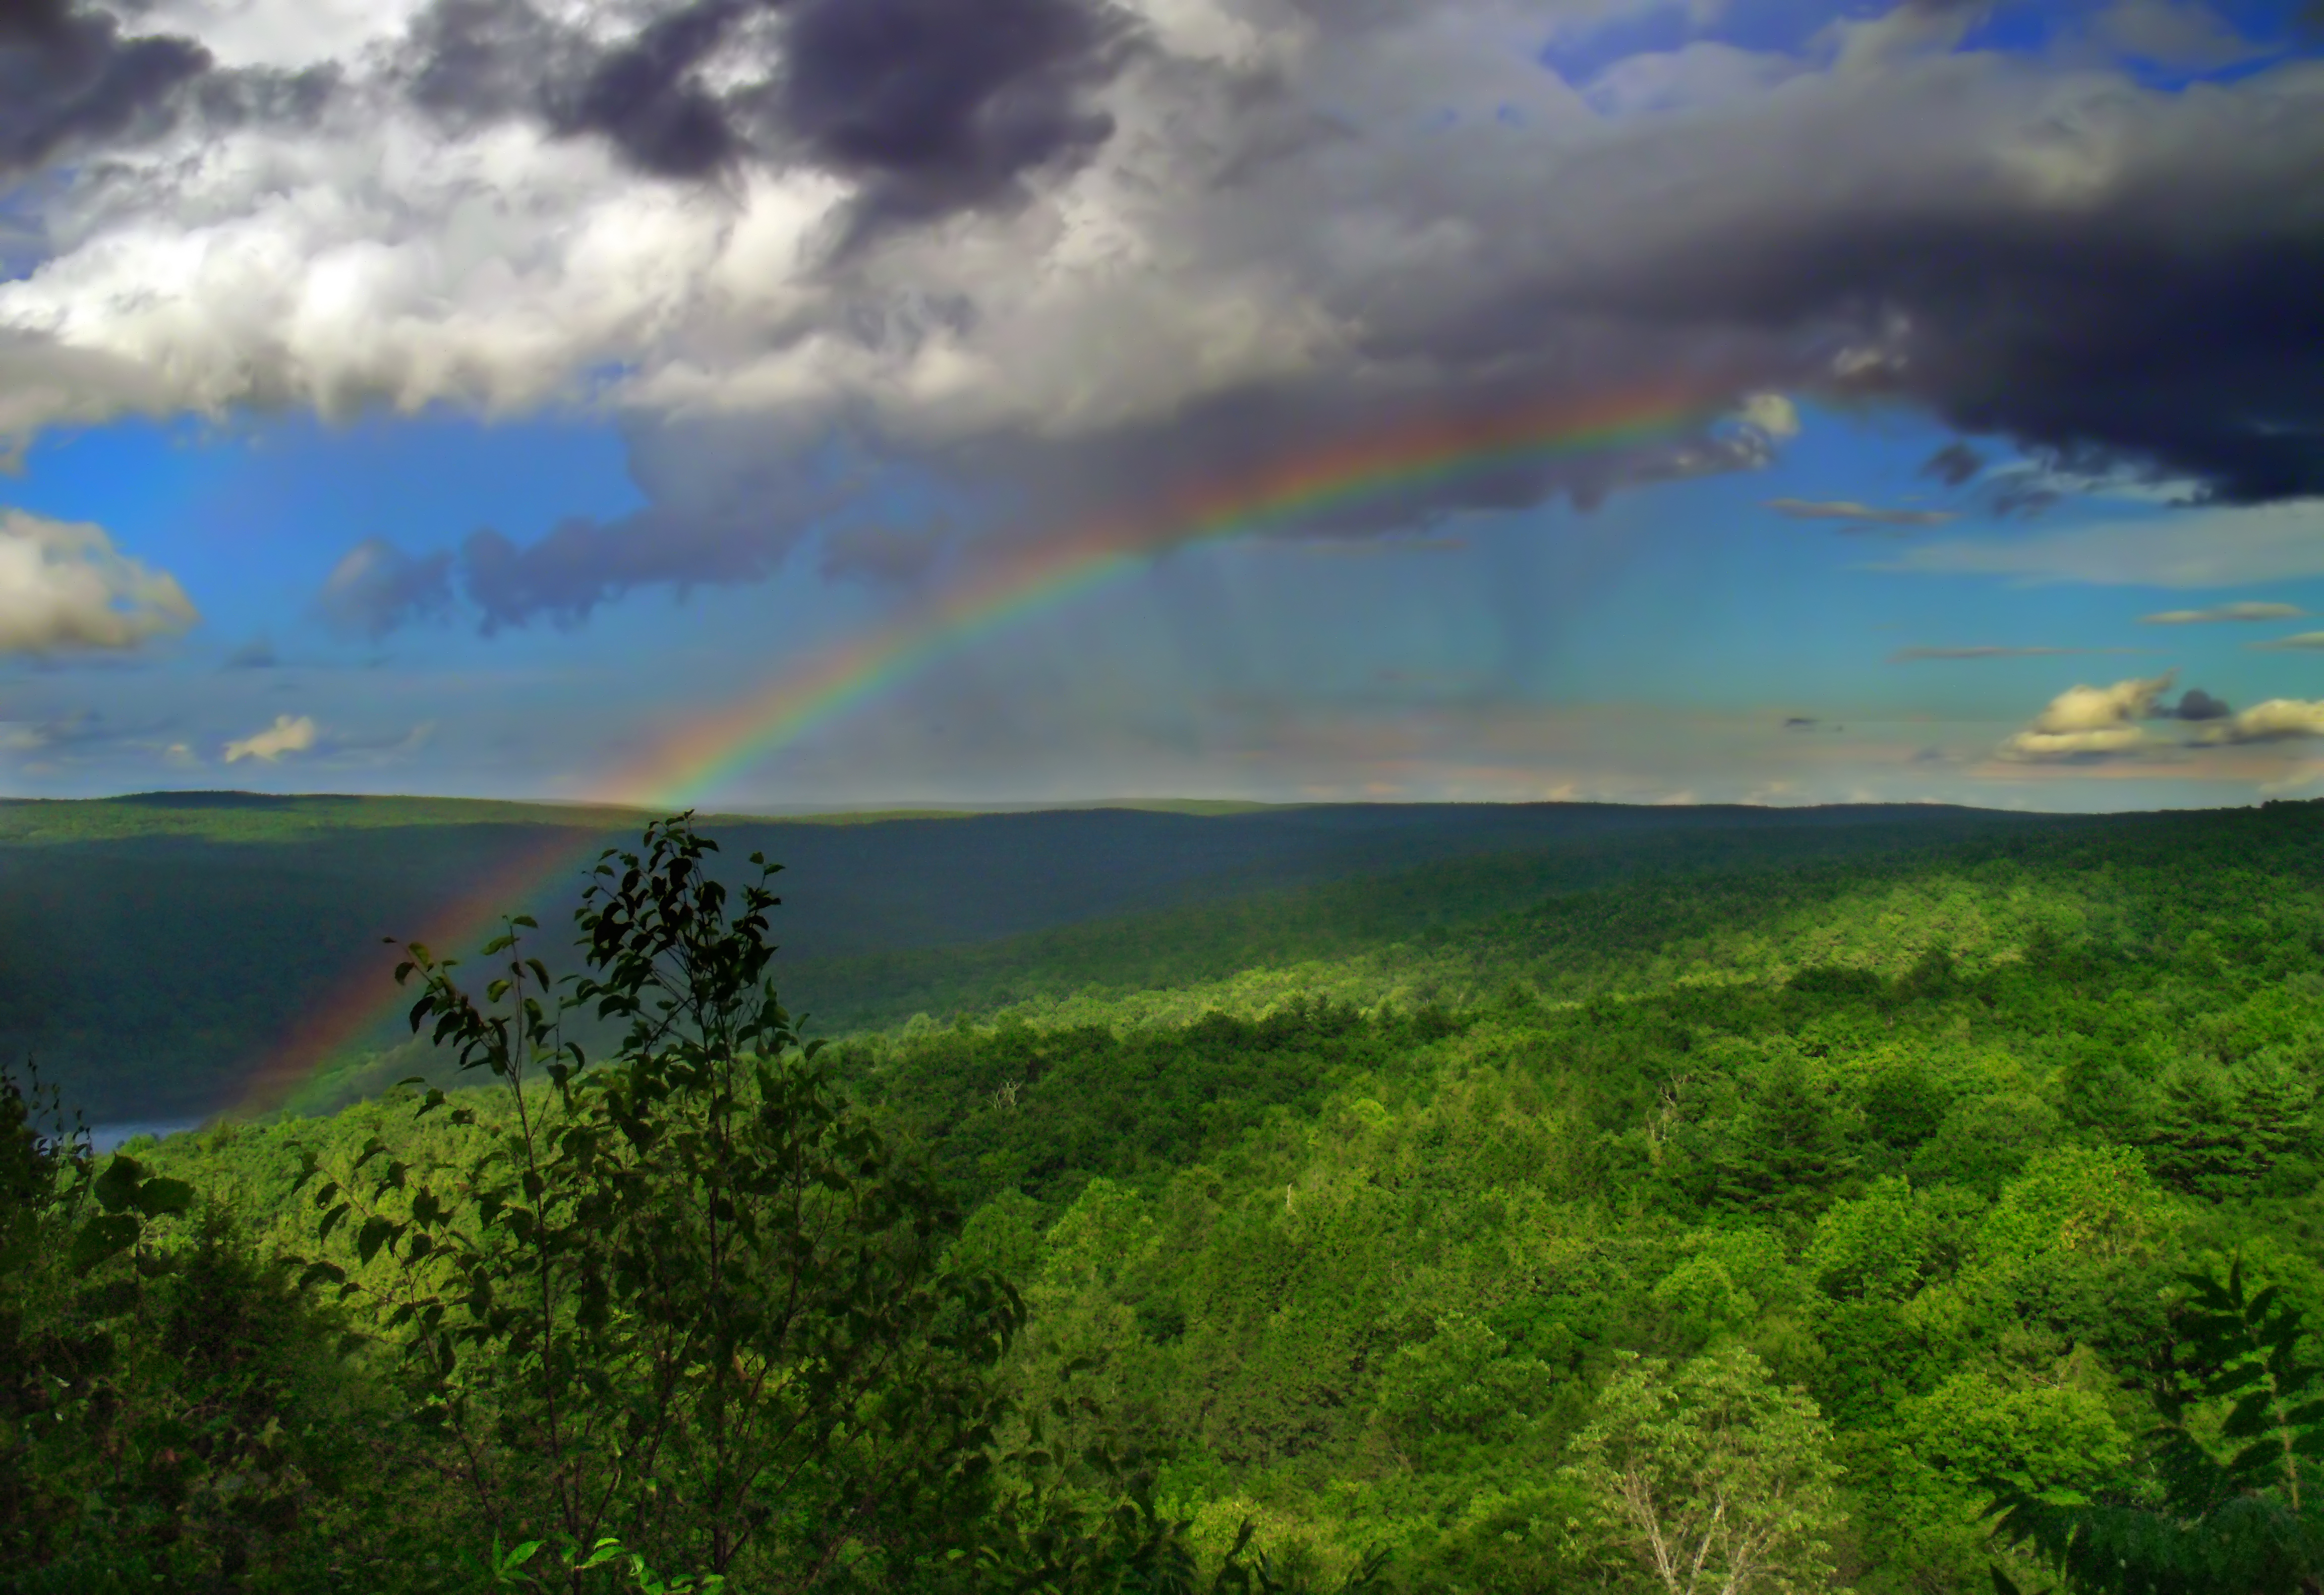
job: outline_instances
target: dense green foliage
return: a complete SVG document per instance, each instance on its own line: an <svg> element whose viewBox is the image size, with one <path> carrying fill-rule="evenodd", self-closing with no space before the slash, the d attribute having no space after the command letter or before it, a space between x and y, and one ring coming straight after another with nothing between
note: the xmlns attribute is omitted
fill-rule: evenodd
<svg viewBox="0 0 2324 1595"><path fill-rule="evenodd" d="M196 1207L151 1219L89 1277L138 1281L134 1300L63 1280L69 1243L6 1275L17 1322L106 1337L118 1397L70 1421L152 1423L210 1372L166 1328L182 1280L242 1305L273 1423L268 1489L300 1498L307 1534L268 1540L189 1488L170 1554L239 1587L467 1589L533 1539L520 1580L610 1534L640 1556L558 1576L595 1589L725 1568L738 1588L1033 1589L1379 1586L1414 1590L1985 1590L1997 1569L2022 1589L2275 1590L2313 1582L2324 1228L2324 810L2279 803L2260 809L2046 825L1743 868L1744 847L1419 929L1392 903L1367 919L1362 882L1172 916L1141 990L1124 927L1048 934L1053 962L958 1005L992 1017L857 1036L807 1056L764 987L759 899L736 896L748 978L700 986L621 950L686 942L650 853L607 940L590 921L589 1001L631 1032L607 1064L563 1078L547 998L537 1039L491 1026L551 973L521 964L499 995L430 986L429 1010L502 1083L132 1147L131 1179L185 1181ZM832 1381L772 1502L767 1561L719 1560L716 1527L737 1476L707 1436L749 1368L842 1368L839 1323L912 1374ZM108 1543L60 1451L18 1441L11 1500L37 1499L50 1588ZM561 1373L521 1335L525 1286L565 1269L603 1313ZM806 1259L800 1289L901 1269L853 1306L813 1306L801 1340L763 1340L777 1255ZM565 1465L538 1438L558 1378L608 1435L684 1434L668 1468L610 1440ZM842 1222L851 1263L814 1252L758 1202L810 1166ZM750 1209L756 1257L727 1295L703 1285L709 1234ZM106 1162L52 1151L44 1177L88 1223ZM920 1492L851 1519L833 1482L858 1466ZM534 1470L496 1512L475 1485L493 1446ZM533 1167L509 1069L530 1070L550 1159ZM599 1481L600 1519L558 1515L572 1469ZM495 1194L547 1226L493 1230L479 1205ZM654 1350L658 1335L723 1348L701 1360ZM289 1257L324 1262L303 1295L281 1272Z"/></svg>

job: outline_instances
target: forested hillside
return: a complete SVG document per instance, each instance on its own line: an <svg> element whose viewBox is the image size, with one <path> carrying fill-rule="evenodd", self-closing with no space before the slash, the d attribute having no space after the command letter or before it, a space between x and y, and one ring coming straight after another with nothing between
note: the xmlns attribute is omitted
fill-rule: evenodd
<svg viewBox="0 0 2324 1595"><path fill-rule="evenodd" d="M2129 1583L2131 1563L2077 1564L2076 1589L2291 1590L2324 1572L2324 1518L2297 1471L2324 1443L2315 1328L2324 1328L2324 805L2282 805L1954 834L1843 859L1766 841L1593 882L1579 858L1491 859L1040 935L922 967L919 987L973 1017L856 1034L690 1118L722 1056L786 1051L788 1014L669 1030L649 1000L629 1055L665 1060L562 1106L533 1063L530 1117L486 1067L441 1105L407 1091L337 1113L136 1145L109 1207L143 1229L24 1320L57 1345L94 1321L119 1350L68 1421L103 1442L66 1457L17 1434L5 1482L56 1572L22 1588L128 1588L127 1566L267 1588L481 1589L521 1540L544 1542L508 1582L550 1566L567 1487L517 1465L556 1357L520 1336L523 1277L478 1262L518 1243L497 1212L572 1226L573 1334L604 1359L564 1384L644 1434L664 1298L635 1282L693 1243L679 1219L634 1206L649 1170L692 1192L719 1145L758 1147L753 1201L814 1166L851 1216L836 1231L762 1222L872 1292L816 1307L854 1327L781 1353L822 1369L793 1418L844 1388L855 1402L788 1471L719 1497L710 1412L689 1406L658 1485L588 1452L617 1513L590 1521L626 1548L558 1587L635 1589L675 1572L724 1573L731 1589L1280 1589L1980 1591L2055 1582L2034 1540L1990 1536L1989 1504L2015 1498L2021 1527L2082 1514L2178 1581ZM191 1302L233 1303L272 1351L230 1357L184 1328ZM539 1193L447 1214L523 1164L528 1135L552 1148ZM641 889L596 944L628 948L678 900ZM1656 1542L1702 1554L1702 1582L1655 1564ZM793 1007L821 1007L808 973L775 960ZM875 1377L840 1347L902 1347ZM2218 1351L2228 1321L2274 1335ZM514 1056L471 1029L477 1061Z"/></svg>
<svg viewBox="0 0 2324 1595"><path fill-rule="evenodd" d="M1257 959L1349 949L1443 922L1460 924L1577 885L1729 860L1862 856L1962 835L2082 824L1929 807L1778 810L1481 805L1247 807L1220 814L1127 808L1011 814L709 820L736 859L761 849L786 862L780 935L788 966L825 1028L849 1030L987 1008L1020 993L1098 981L1116 989L1235 971ZM88 802L0 802L0 1055L32 1057L98 1121L189 1120L244 1104L246 1082L272 1067L315 1010L386 985L394 961L382 940L436 936L442 913L518 865L518 908L558 924L570 917L584 861L634 833L647 816L616 811L456 800L171 793ZM385 1001L329 1055L293 1062L352 1075L306 1098L322 1105L432 1065L406 1051L362 1067L403 1038ZM1085 943L1055 932L1125 917L1135 921ZM1244 915L1222 922L1204 908L1249 899ZM1333 890L1403 873L1402 884Z"/></svg>

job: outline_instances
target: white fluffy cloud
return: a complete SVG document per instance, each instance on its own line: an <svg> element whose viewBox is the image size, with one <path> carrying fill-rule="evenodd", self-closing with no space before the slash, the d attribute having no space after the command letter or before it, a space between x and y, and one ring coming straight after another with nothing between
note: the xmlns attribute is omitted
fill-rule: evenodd
<svg viewBox="0 0 2324 1595"><path fill-rule="evenodd" d="M2024 729L2005 740L1997 751L2003 759L2031 762L2085 761L2146 752L2159 744L2141 723L2158 715L2160 696L2171 687L2173 678L2168 674L2155 678L2126 679L2104 687L2078 684L2058 696Z"/></svg>
<svg viewBox="0 0 2324 1595"><path fill-rule="evenodd" d="M175 577L118 552L102 528L91 524L58 521L16 511L0 511L0 652L41 654L79 650L118 650L133 649L152 639L183 633L199 617Z"/></svg>
<svg viewBox="0 0 2324 1595"><path fill-rule="evenodd" d="M2324 700L2271 699L2235 713L2206 693L2191 689L2175 711L2162 702L2175 678L2169 673L2153 678L2127 679L2104 687L2079 685L2058 696L2027 727L2005 740L1996 751L2002 759L2022 762L2081 762L2195 748L2273 742L2324 736ZM2191 741L2184 742L2153 735L2144 722L2173 718L2195 723Z"/></svg>
<svg viewBox="0 0 2324 1595"><path fill-rule="evenodd" d="M224 761L230 765L246 758L275 763L286 755L311 751L318 738L318 727L311 716L282 715L276 717L272 724L246 737L227 742L223 751Z"/></svg>

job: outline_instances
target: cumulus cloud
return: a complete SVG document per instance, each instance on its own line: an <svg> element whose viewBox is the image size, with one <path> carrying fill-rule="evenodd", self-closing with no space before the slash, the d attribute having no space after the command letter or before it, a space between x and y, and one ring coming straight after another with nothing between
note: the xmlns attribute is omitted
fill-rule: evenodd
<svg viewBox="0 0 2324 1595"><path fill-rule="evenodd" d="M2141 617L2143 623L2171 625L2277 621L2304 617L2306 612L2295 604L2268 602L2240 602L2204 608L2167 611Z"/></svg>
<svg viewBox="0 0 2324 1595"><path fill-rule="evenodd" d="M2174 679L2167 674L2151 678L2133 678L2105 687L2077 685L2057 696L2027 727L2005 740L1997 751L2003 759L2028 762L2080 762L2149 752L2160 745L2141 723L2160 715L2159 702Z"/></svg>
<svg viewBox="0 0 2324 1595"><path fill-rule="evenodd" d="M2196 734L2200 744L2230 744L2277 742L2324 735L2324 700L2311 701L2277 698L2269 700L2203 726Z"/></svg>
<svg viewBox="0 0 2324 1595"><path fill-rule="evenodd" d="M50 159L122 139L156 136L172 124L182 90L211 67L208 52L192 40L169 36L125 37L111 14L74 11L58 0L32 0L0 9L0 176L33 169Z"/></svg>
<svg viewBox="0 0 2324 1595"><path fill-rule="evenodd" d="M1780 393L1763 392L1747 395L1738 409L1738 419L1745 426L1755 429L1770 441L1784 441L1797 436L1801 427L1797 408L1789 397Z"/></svg>
<svg viewBox="0 0 2324 1595"><path fill-rule="evenodd" d="M377 640L407 622L438 615L450 606L452 555L445 550L415 557L383 539L371 538L353 548L334 567L317 599L317 610L336 629Z"/></svg>
<svg viewBox="0 0 2324 1595"><path fill-rule="evenodd" d="M272 763L289 754L305 752L316 747L319 729L311 716L280 715L272 724L244 738L228 741L223 748L223 761L230 765L247 758Z"/></svg>
<svg viewBox="0 0 2324 1595"><path fill-rule="evenodd" d="M302 0L166 1L152 11L216 60L134 117L23 148L51 169L36 201L49 255L0 287L0 430L182 409L611 403L639 430L641 454L691 460L697 484L633 521L569 530L534 550L480 543L472 576L491 615L570 617L640 584L753 579L806 535L798 515L745 491L761 461L807 458L835 437L1052 520L1400 423L1460 421L1552 399L1669 391L1710 409L1775 392L1914 401L1966 434L2004 434L2042 456L2167 474L2225 502L2324 496L2324 219L2306 199L2324 154L2324 65L2290 60L2189 94L2154 88L2102 54L2070 70L1956 44L1974 7L1906 4L1773 52L1717 38L1720 7L1688 8L1684 45L1569 80L1542 64L1542 40L1568 13L1495 0L1321 7L1294 0L440 0L358 7ZM1376 525L1763 462L1789 423L1764 404L1734 423L1622 459L1517 465L1367 510ZM2098 50L2137 55L2169 32L2151 19ZM420 611L363 609L358 629Z"/></svg>
<svg viewBox="0 0 2324 1595"><path fill-rule="evenodd" d="M73 650L126 650L157 638L180 635L198 620L198 613L174 577L116 551L103 529L91 524L61 522L16 511L0 511L0 652L43 654Z"/></svg>
<svg viewBox="0 0 2324 1595"><path fill-rule="evenodd" d="M2298 651L2324 650L2324 631L2313 631L2250 644L2255 650Z"/></svg>
<svg viewBox="0 0 2324 1595"><path fill-rule="evenodd" d="M527 0L436 0L415 16L397 54L395 72L412 99L457 131L517 117L561 136L598 138L637 171L659 178L699 179L752 165L813 164L859 184L859 215L933 216L1013 196L1027 172L1082 161L1111 134L1114 120L1090 98L1119 69L1130 34L1127 12L1089 0L989 0L972 7L943 0L700 0L648 9L635 27L623 32L612 7L542 9Z"/></svg>

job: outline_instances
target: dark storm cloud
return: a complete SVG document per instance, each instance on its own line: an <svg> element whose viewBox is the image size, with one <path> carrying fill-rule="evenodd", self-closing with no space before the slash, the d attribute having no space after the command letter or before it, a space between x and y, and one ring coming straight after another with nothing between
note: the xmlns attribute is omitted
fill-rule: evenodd
<svg viewBox="0 0 2324 1595"><path fill-rule="evenodd" d="M862 183L866 217L925 217L987 203L1009 195L1027 172L1084 157L1111 133L1111 119L1087 106L1086 95L1118 69L1130 31L1102 0L695 0L652 16L630 38L609 47L589 43L522 0L438 0L411 27L403 78L415 101L456 124L530 114L566 136L601 135L638 169L669 178L702 178L744 160L815 164ZM715 88L703 69L716 56L726 68Z"/></svg>
<svg viewBox="0 0 2324 1595"><path fill-rule="evenodd" d="M1919 470L1922 475L1934 478L1951 487L1959 487L1975 477L1983 468L1985 461L1982 455L1964 442L1956 440L1933 453Z"/></svg>
<svg viewBox="0 0 2324 1595"><path fill-rule="evenodd" d="M2228 704L2199 688L2189 688L2181 696L2178 703L2171 711L2171 716L2181 721L2200 722L2226 719L2234 714Z"/></svg>
<svg viewBox="0 0 2324 1595"><path fill-rule="evenodd" d="M749 0L701 0L652 18L624 41L607 47L545 15L528 0L436 0L410 27L399 75L411 100L452 126L466 129L512 118L533 118L567 137L604 137L633 166L658 176L702 177L732 161L748 143L731 110L701 82L697 70L742 16L759 8Z"/></svg>
<svg viewBox="0 0 2324 1595"><path fill-rule="evenodd" d="M1572 156L1560 171L1545 216L1512 211L1494 244L1513 257L1495 291L1468 300L1480 333L1595 317L1707 336L1762 336L1789 344L1800 381L1840 392L1914 400L1965 434L2005 436L2064 468L2133 469L2193 482L2203 497L2242 503L2324 493L2324 218L2312 175L2324 166L2324 62L2293 61L2235 83L2161 94L2115 85L2044 88L2028 65L1968 54L1799 82L1729 115L1674 118ZM2038 488L2011 501L2017 511L2039 508ZM1522 250L1548 264L1529 273L1515 257Z"/></svg>
<svg viewBox="0 0 2324 1595"><path fill-rule="evenodd" d="M52 0L0 0L0 177L36 169L50 159L78 149L150 135L167 128L176 118L183 89L210 69L211 57L198 42L177 37L126 37L110 14L78 12Z"/></svg>
<svg viewBox="0 0 2324 1595"><path fill-rule="evenodd" d="M417 557L376 536L359 544L339 561L318 595L316 607L327 622L337 629L375 640L410 622L439 615L450 607L452 556L444 550Z"/></svg>
<svg viewBox="0 0 2324 1595"><path fill-rule="evenodd" d="M578 625L598 606L641 586L742 583L764 579L779 559L780 549L718 519L649 510L607 522L584 517L570 518L531 544L519 545L495 530L480 530L465 539L460 553L462 585L481 614L482 630L487 634L543 617L558 625Z"/></svg>
<svg viewBox="0 0 2324 1595"><path fill-rule="evenodd" d="M410 25L401 72L405 90L419 106L460 127L540 112L547 86L571 69L581 47L576 36L550 23L525 0L436 0Z"/></svg>
<svg viewBox="0 0 2324 1595"><path fill-rule="evenodd" d="M632 430L629 460L632 477L651 502L638 512L608 520L569 517L537 540L521 545L493 529L476 531L465 539L457 554L458 583L487 634L541 619L568 627L584 622L596 607L642 587L743 584L766 579L797 544L857 491L859 463L834 464L828 456L803 459L792 450L770 447L761 431L746 424L679 430L642 425Z"/></svg>
<svg viewBox="0 0 2324 1595"><path fill-rule="evenodd" d="M195 81L188 91L188 104L208 128L226 129L251 124L264 124L280 128L311 128L336 100L344 82L337 68L325 65L295 71L255 68L209 71Z"/></svg>
<svg viewBox="0 0 2324 1595"><path fill-rule="evenodd" d="M2032 519L2057 503L2064 495L2061 490L2035 479L2020 478L1997 484L1987 497L1987 504L1992 514L2000 519L2018 518Z"/></svg>
<svg viewBox="0 0 2324 1595"><path fill-rule="evenodd" d="M1163 545L1189 502L1234 496L1292 458L1345 447L1369 431L1398 437L1404 418L1382 423L1380 407L1360 397L1249 389L1148 425L1064 440L982 435L951 450L899 446L865 429L845 432L844 470L770 444L763 428L749 419L632 428L629 466L650 507L611 521L573 518L529 545L488 530L471 535L459 551L459 583L489 632L541 619L569 626L632 590L762 581L814 530L822 534L817 567L825 578L908 584L926 574L951 546L994 546L1073 530L1093 521L1141 520ZM1588 508L1624 484L1760 464L1773 445L1759 428L1735 420L1605 456L1513 463L1463 475L1455 497L1435 484L1378 491L1301 521L1303 532L1356 538L1427 528L1458 512L1529 509L1557 496ZM910 520L866 514L858 499L866 481L892 491L908 479L945 494ZM1509 408L1499 395L1475 403L1465 425L1482 426ZM1462 430L1462 413L1439 406L1413 413ZM955 528L954 511L984 531Z"/></svg>
<svg viewBox="0 0 2324 1595"><path fill-rule="evenodd" d="M700 0L650 23L632 41L605 54L593 66L575 93L562 105L552 99L552 119L564 134L595 133L607 137L634 165L659 176L697 178L730 164L746 150L750 142L730 108L702 82L696 71L750 7L745 0Z"/></svg>
<svg viewBox="0 0 2324 1595"><path fill-rule="evenodd" d="M68 7L63 0L0 0L0 43L42 42L54 40L65 28Z"/></svg>
<svg viewBox="0 0 2324 1595"><path fill-rule="evenodd" d="M1964 431L2004 434L2070 468L2130 466L2193 479L2208 497L2244 503L2324 493L2324 366L2305 353L2324 346L2324 211L2297 197L2307 182L2263 144L2249 166L2209 166L2216 189L2198 184L2194 172L2161 174L2098 216L2070 212L1919 218L1860 217L1734 241L1733 270L1697 281L1682 264L1669 284L1669 309L1807 324L1856 304L1882 306L1899 329L1895 364L1872 366L1849 384L1914 396ZM2008 499L2015 512L2043 508L2051 491L2035 486ZM2313 123L2299 143L2321 144Z"/></svg>
<svg viewBox="0 0 2324 1595"><path fill-rule="evenodd" d="M918 580L933 567L948 539L948 528L943 525L901 525L880 520L839 529L823 539L818 564L819 572L826 580L849 579L887 585L905 585Z"/></svg>
<svg viewBox="0 0 2324 1595"><path fill-rule="evenodd" d="M782 127L819 164L871 180L875 209L922 216L981 204L1010 191L1024 172L1083 157L1111 135L1112 122L1084 105L1084 95L1118 67L1127 32L1115 13L1083 0L798 0L787 12L785 62L777 107Z"/></svg>

